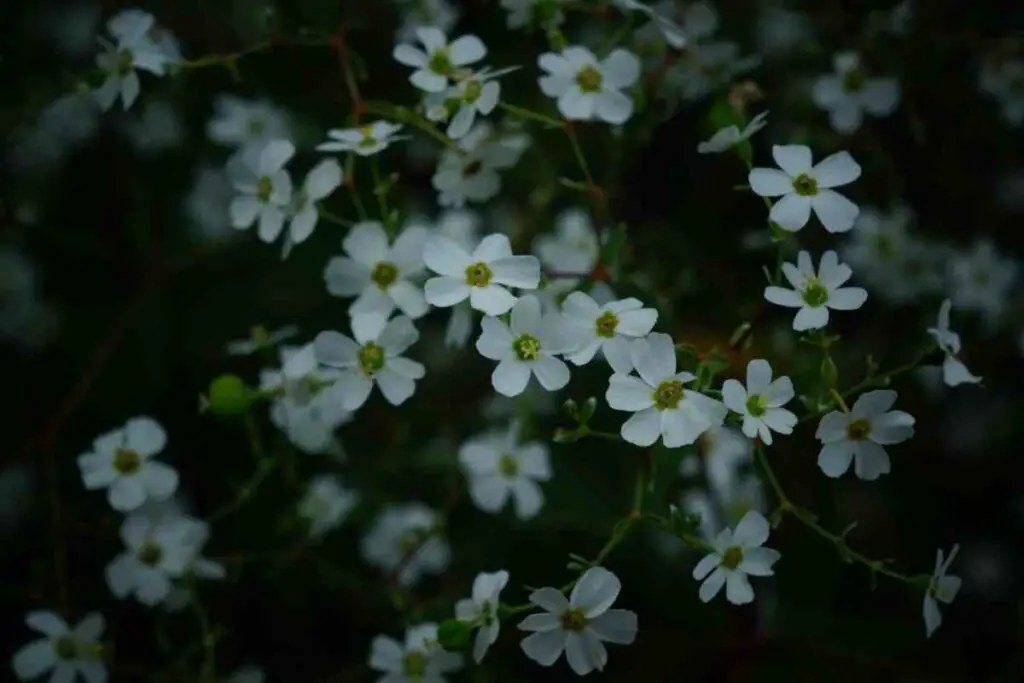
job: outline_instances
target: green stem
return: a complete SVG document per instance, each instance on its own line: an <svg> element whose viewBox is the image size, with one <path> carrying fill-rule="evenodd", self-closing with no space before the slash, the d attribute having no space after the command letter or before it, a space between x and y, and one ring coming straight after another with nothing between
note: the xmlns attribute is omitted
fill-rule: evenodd
<svg viewBox="0 0 1024 683"><path fill-rule="evenodd" d="M550 128L564 128L563 122L548 116L535 112L531 110L503 102L499 102L499 108L520 119L536 121Z"/></svg>

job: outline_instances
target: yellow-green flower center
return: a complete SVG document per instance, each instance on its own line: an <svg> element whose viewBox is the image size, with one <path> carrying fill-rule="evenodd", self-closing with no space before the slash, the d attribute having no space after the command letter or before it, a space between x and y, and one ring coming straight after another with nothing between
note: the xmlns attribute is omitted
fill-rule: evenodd
<svg viewBox="0 0 1024 683"><path fill-rule="evenodd" d="M475 80L467 81L464 91L463 98L466 102L471 104L477 101L480 97L482 93L482 82Z"/></svg>
<svg viewBox="0 0 1024 683"><path fill-rule="evenodd" d="M121 448L116 451L114 456L113 465L114 469L121 475L130 475L135 473L141 468L141 458L137 452L132 449L126 448Z"/></svg>
<svg viewBox="0 0 1024 683"><path fill-rule="evenodd" d="M403 555L407 555L415 551L420 544L420 535L416 530L402 535L399 539L397 543L400 551Z"/></svg>
<svg viewBox="0 0 1024 683"><path fill-rule="evenodd" d="M358 354L358 358L360 366L364 374L371 375L381 370L385 364L385 353L383 348L377 344L372 342L367 342L360 350Z"/></svg>
<svg viewBox="0 0 1024 683"><path fill-rule="evenodd" d="M124 76L131 72L133 67L134 57L132 51L127 48L123 48L119 53L115 69L119 75Z"/></svg>
<svg viewBox="0 0 1024 683"><path fill-rule="evenodd" d="M374 147L379 141L374 137L372 126L368 126L364 126L359 129L362 135L362 139L359 141L358 146L364 148Z"/></svg>
<svg viewBox="0 0 1024 683"><path fill-rule="evenodd" d="M855 441L861 441L867 438L871 430L871 424L869 420L862 418L861 419L855 420L849 423L846 430L848 439Z"/></svg>
<svg viewBox="0 0 1024 683"><path fill-rule="evenodd" d="M382 290L386 290L390 286L398 279L399 271L398 267L391 262L382 261L375 264L371 277L372 281Z"/></svg>
<svg viewBox="0 0 1024 683"><path fill-rule="evenodd" d="M257 185L257 195L259 200L264 203L269 202L273 191L273 183L271 178L267 176L259 178Z"/></svg>
<svg viewBox="0 0 1024 683"><path fill-rule="evenodd" d="M661 383L653 392L652 399L659 410L674 409L682 399L685 393L683 382L676 380L669 380Z"/></svg>
<svg viewBox="0 0 1024 683"><path fill-rule="evenodd" d="M864 88L866 81L866 75L864 71L858 68L853 68L846 71L842 77L842 87L845 92L860 92Z"/></svg>
<svg viewBox="0 0 1024 683"><path fill-rule="evenodd" d="M160 546L152 540L147 540L139 548L137 557L140 562L145 565L150 567L155 566L160 562L163 552Z"/></svg>
<svg viewBox="0 0 1024 683"><path fill-rule="evenodd" d="M450 58L448 47L442 47L433 53L430 57L428 64L428 68L435 73L446 76L450 74L454 68Z"/></svg>
<svg viewBox="0 0 1024 683"><path fill-rule="evenodd" d="M768 406L767 400L761 395L750 395L747 400L746 407L749 414L754 417L760 417L766 413Z"/></svg>
<svg viewBox="0 0 1024 683"><path fill-rule="evenodd" d="M794 190L798 195L805 196L815 196L818 192L818 185L817 180L806 173L801 173L793 181Z"/></svg>
<svg viewBox="0 0 1024 683"><path fill-rule="evenodd" d="M57 638L54 644L54 651L58 659L65 661L70 661L78 658L78 644L74 638L70 635L64 635Z"/></svg>
<svg viewBox="0 0 1024 683"><path fill-rule="evenodd" d="M521 361L533 361L539 356L541 345L540 341L531 335L527 334L523 334L513 341L513 348L517 358Z"/></svg>
<svg viewBox="0 0 1024 683"><path fill-rule="evenodd" d="M599 337L610 338L614 337L619 321L618 317L610 311L605 311L596 319L596 332Z"/></svg>
<svg viewBox="0 0 1024 683"><path fill-rule="evenodd" d="M727 549L723 555L720 564L724 569L732 570L736 569L743 561L743 549L735 546Z"/></svg>
<svg viewBox="0 0 1024 683"><path fill-rule="evenodd" d="M418 680L425 674L428 662L428 658L424 653L416 651L417 652L411 652L405 655L403 661L403 666L405 674L413 680Z"/></svg>
<svg viewBox="0 0 1024 683"><path fill-rule="evenodd" d="M517 461L506 453L500 456L498 463L498 469L501 475L506 478L513 478L518 474L519 468Z"/></svg>
<svg viewBox="0 0 1024 683"><path fill-rule="evenodd" d="M257 117L253 117L248 119L245 126L247 135L251 137L258 137L263 135L266 126L264 120Z"/></svg>
<svg viewBox="0 0 1024 683"><path fill-rule="evenodd" d="M484 164L478 159L474 159L462 167L462 173L463 177L467 177L474 176L482 170Z"/></svg>
<svg viewBox="0 0 1024 683"><path fill-rule="evenodd" d="M592 65L587 65L578 71L575 78L577 84L581 91L585 93L596 93L600 91L602 87L603 78L599 69Z"/></svg>
<svg viewBox="0 0 1024 683"><path fill-rule="evenodd" d="M807 281L802 296L805 303L811 307L819 307L825 305L829 298L829 290L824 286L814 277L810 277Z"/></svg>
<svg viewBox="0 0 1024 683"><path fill-rule="evenodd" d="M572 632L581 632L587 625L589 620L581 610L574 608L569 608L562 617L562 625L564 630Z"/></svg>
<svg viewBox="0 0 1024 683"><path fill-rule="evenodd" d="M492 277L492 272L485 262L478 262L467 267L465 271L465 281L468 285L482 288L488 286Z"/></svg>
<svg viewBox="0 0 1024 683"><path fill-rule="evenodd" d="M888 235L877 234L872 237L872 245L878 257L883 260L892 260L896 253L895 247L893 241Z"/></svg>

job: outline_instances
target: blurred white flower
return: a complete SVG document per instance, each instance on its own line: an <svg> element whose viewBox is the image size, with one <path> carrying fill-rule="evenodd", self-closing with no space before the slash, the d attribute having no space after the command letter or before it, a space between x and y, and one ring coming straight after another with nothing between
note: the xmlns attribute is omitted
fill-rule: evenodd
<svg viewBox="0 0 1024 683"><path fill-rule="evenodd" d="M424 574L442 573L449 565L451 552L447 543L439 534L440 517L436 512L418 502L389 506L381 513L361 542L361 552L364 559L370 564L388 572L398 571L397 579L403 586L411 586L417 583Z"/></svg>

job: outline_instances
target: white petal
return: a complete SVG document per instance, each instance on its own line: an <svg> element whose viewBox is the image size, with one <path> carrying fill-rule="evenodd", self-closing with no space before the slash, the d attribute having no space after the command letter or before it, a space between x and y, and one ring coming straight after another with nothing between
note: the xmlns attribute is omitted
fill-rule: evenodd
<svg viewBox="0 0 1024 683"><path fill-rule="evenodd" d="M541 588L531 593L529 597L529 601L541 608L556 615L560 615L567 611L570 603L561 592L553 588Z"/></svg>
<svg viewBox="0 0 1024 683"><path fill-rule="evenodd" d="M866 302L867 296L867 291L862 288L856 287L848 287L835 290L830 293L827 303L827 307L836 310L855 310L860 308Z"/></svg>
<svg viewBox="0 0 1024 683"><path fill-rule="evenodd" d="M871 441L861 441L855 445L855 473L861 479L867 481L873 481L883 474L888 474L891 470L891 460L883 447Z"/></svg>
<svg viewBox="0 0 1024 683"><path fill-rule="evenodd" d="M434 307L452 307L470 297L472 288L462 280L451 277L443 276L429 279L424 286L425 301Z"/></svg>
<svg viewBox="0 0 1024 683"><path fill-rule="evenodd" d="M429 59L425 52L410 45L406 44L399 44L394 49L392 55L394 59L404 65L416 68L421 68L426 66Z"/></svg>
<svg viewBox="0 0 1024 683"><path fill-rule="evenodd" d="M522 479L513 483L512 492L516 516L521 520L527 520L535 517L543 506L544 499L540 487L534 482L528 479Z"/></svg>
<svg viewBox="0 0 1024 683"><path fill-rule="evenodd" d="M840 194L831 190L821 190L811 199L810 204L824 227L831 233L839 233L851 230L860 211L858 206Z"/></svg>
<svg viewBox="0 0 1024 683"><path fill-rule="evenodd" d="M601 63L601 72L604 84L614 89L623 89L632 86L640 76L640 62L634 54L626 50L620 49L614 49Z"/></svg>
<svg viewBox="0 0 1024 683"><path fill-rule="evenodd" d="M179 475L173 468L163 463L151 461L146 464L138 475L146 489L148 496L158 500L165 500L174 494L177 490L179 482Z"/></svg>
<svg viewBox="0 0 1024 683"><path fill-rule="evenodd" d="M126 446L144 457L150 457L162 451L166 445L166 433L159 423L148 417L138 417L129 420L125 425L124 436Z"/></svg>
<svg viewBox="0 0 1024 683"><path fill-rule="evenodd" d="M512 359L507 358L500 361L492 373L492 385L498 393L508 397L514 397L520 395L526 388L531 374L529 365Z"/></svg>
<svg viewBox="0 0 1024 683"><path fill-rule="evenodd" d="M611 376L605 397L610 407L616 410L635 412L650 408L655 404L652 397L653 389L635 376L616 373Z"/></svg>
<svg viewBox="0 0 1024 683"><path fill-rule="evenodd" d="M804 306L804 302L800 294L794 290L786 289L776 286L767 286L764 291L764 296L766 300L774 304L790 308L800 308Z"/></svg>
<svg viewBox="0 0 1024 683"><path fill-rule="evenodd" d="M932 594L930 592L925 595L923 606L923 616L925 624L927 637L929 637L942 625L942 617L937 603Z"/></svg>
<svg viewBox="0 0 1024 683"><path fill-rule="evenodd" d="M586 571L574 586L570 595L570 605L584 612L586 616L591 618L604 612L613 604L621 590L621 582L613 573L602 567L592 567Z"/></svg>
<svg viewBox="0 0 1024 683"><path fill-rule="evenodd" d="M747 548L762 546L769 536L770 528L768 522L759 512L752 510L746 513L733 531L733 542Z"/></svg>
<svg viewBox="0 0 1024 683"><path fill-rule="evenodd" d="M492 281L498 284L523 289L535 289L539 286L540 276L540 264L537 258L529 255L523 256L512 256L498 259L489 263L493 275Z"/></svg>
<svg viewBox="0 0 1024 683"><path fill-rule="evenodd" d="M521 642L521 649L528 658L543 666L551 666L561 655L565 648L567 635L566 631L558 629L554 630L535 632Z"/></svg>
<svg viewBox="0 0 1024 683"><path fill-rule="evenodd" d="M379 337L388 323L389 312L377 313L379 312L366 312L368 313L353 314L350 325L355 341L361 345L365 345L369 342L377 342Z"/></svg>
<svg viewBox="0 0 1024 683"><path fill-rule="evenodd" d="M387 293L403 313L413 319L417 319L425 315L429 310L429 306L421 289L406 280L399 280L388 288Z"/></svg>
<svg viewBox="0 0 1024 683"><path fill-rule="evenodd" d="M622 438L628 442L638 446L645 447L653 445L658 439L661 434L661 412L652 407L636 413L623 424L620 431Z"/></svg>
<svg viewBox="0 0 1024 683"><path fill-rule="evenodd" d="M814 166L812 175L817 181L819 189L833 188L851 183L858 179L861 174L861 168L848 152L843 151L830 155Z"/></svg>
<svg viewBox="0 0 1024 683"><path fill-rule="evenodd" d="M476 344L476 348L481 355L492 360L501 360L510 356L512 352L513 337L507 326L497 318L489 317L484 317L481 322L482 333Z"/></svg>
<svg viewBox="0 0 1024 683"><path fill-rule="evenodd" d="M715 597L724 585L727 577L721 568L716 568L699 587L699 596L702 602L708 602Z"/></svg>
<svg viewBox="0 0 1024 683"><path fill-rule="evenodd" d="M811 198L793 193L785 195L773 205L769 213L769 218L787 231L796 232L803 228L809 220L811 210L813 203Z"/></svg>
<svg viewBox="0 0 1024 683"><path fill-rule="evenodd" d="M793 178L810 171L812 167L812 157L811 150L805 145L773 145L772 152L773 158L780 168Z"/></svg>
<svg viewBox="0 0 1024 683"><path fill-rule="evenodd" d="M870 440L883 445L896 444L913 437L915 420L910 414L902 411L892 411L874 418L871 423Z"/></svg>
<svg viewBox="0 0 1024 683"><path fill-rule="evenodd" d="M947 386L954 387L965 383L976 384L981 382L982 378L978 376L974 376L963 363L953 356L949 355L945 359L942 366L943 380Z"/></svg>
<svg viewBox="0 0 1024 683"><path fill-rule="evenodd" d="M273 140L268 143L259 154L258 169L261 176L269 176L274 174L281 170L286 163L291 159L295 152L295 147L289 140Z"/></svg>
<svg viewBox="0 0 1024 683"><path fill-rule="evenodd" d="M579 633L573 632L567 633L565 651L567 661L573 671L578 675L583 676L596 669L600 670L606 662L607 654L602 644L593 634L585 631Z"/></svg>
<svg viewBox="0 0 1024 683"><path fill-rule="evenodd" d="M765 393L771 383L772 377L772 368L768 361L761 359L756 359L749 362L747 366L746 373L747 390L752 394L761 395Z"/></svg>
<svg viewBox="0 0 1024 683"><path fill-rule="evenodd" d="M340 297L349 297L359 295L370 283L370 269L365 265L347 257L334 257L329 260L324 272L324 277L328 293Z"/></svg>
<svg viewBox="0 0 1024 683"><path fill-rule="evenodd" d="M415 382L410 379L395 372L386 366L374 375L374 380L387 401L394 406L400 405L413 395L415 391Z"/></svg>
<svg viewBox="0 0 1024 683"><path fill-rule="evenodd" d="M305 209L296 214L292 219L289 225L289 230L288 234L292 244L298 244L303 242L311 236L316 226L318 219L317 208L313 205L307 205Z"/></svg>
<svg viewBox="0 0 1024 683"><path fill-rule="evenodd" d="M631 350L631 341L621 336L617 336L604 342L602 349L606 359L615 374L628 374L634 369L632 361Z"/></svg>
<svg viewBox="0 0 1024 683"><path fill-rule="evenodd" d="M852 442L846 441L839 441L832 443L827 443L822 447L817 460L818 466L825 475L832 478L838 478L847 472L853 458L854 451Z"/></svg>
<svg viewBox="0 0 1024 683"><path fill-rule="evenodd" d="M747 393L742 384L737 380L731 378L724 381L722 387L722 395L723 401L729 409L741 415L746 414L746 403L748 399Z"/></svg>
<svg viewBox="0 0 1024 683"><path fill-rule="evenodd" d="M559 111L565 118L575 120L589 120L593 118L596 101L596 97L591 94L585 94L579 88L574 85L561 95L558 99L557 104Z"/></svg>
<svg viewBox="0 0 1024 683"><path fill-rule="evenodd" d="M819 307L813 307L805 306L799 310L794 319L793 325L793 329L797 331L801 331L813 329L821 329L827 325L829 318L828 308L823 306Z"/></svg>
<svg viewBox="0 0 1024 683"><path fill-rule="evenodd" d="M262 204L259 199L253 196L246 195L235 197L231 202L229 209L230 218L233 227L237 229L244 229L250 227L256 220L262 208Z"/></svg>
<svg viewBox="0 0 1024 683"><path fill-rule="evenodd" d="M386 351L389 358L400 355L419 339L419 332L409 318L404 316L396 316L387 323L376 338L379 345Z"/></svg>
<svg viewBox="0 0 1024 683"><path fill-rule="evenodd" d="M868 80L861 95L862 104L867 111L876 116L887 116L895 110L899 102L900 96L899 82L894 79L885 78L883 79L872 79Z"/></svg>
<svg viewBox="0 0 1024 683"><path fill-rule="evenodd" d="M815 434L815 438L824 442L829 443L841 440L846 437L846 430L850 420L846 414L839 411L834 411L823 416L819 423Z"/></svg>
<svg viewBox="0 0 1024 683"><path fill-rule="evenodd" d="M591 620L589 626L594 632L597 637L604 641L619 644L628 645L634 642L638 629L637 616L633 611L618 609L610 609Z"/></svg>
<svg viewBox="0 0 1024 683"><path fill-rule="evenodd" d="M790 176L776 169L768 168L754 168L748 172L748 183L755 194L765 197L772 197L790 194L794 191L793 180Z"/></svg>
<svg viewBox="0 0 1024 683"><path fill-rule="evenodd" d="M382 225L377 222L370 221L359 223L352 227L342 243L343 249L356 262L372 268L377 262L386 261L389 255L389 245L387 235Z"/></svg>
<svg viewBox="0 0 1024 683"><path fill-rule="evenodd" d="M616 329L617 334L635 337L642 337L648 335L651 331L656 323L658 318L658 313L656 309L650 308L641 308L636 310L630 310L618 313L619 323Z"/></svg>
<svg viewBox="0 0 1024 683"><path fill-rule="evenodd" d="M26 615L25 622L28 627L44 635L54 638L62 636L67 634L69 630L68 626L64 620L54 612L41 610L31 612Z"/></svg>
<svg viewBox="0 0 1024 683"><path fill-rule="evenodd" d="M891 409L898 397L897 391L888 389L867 391L858 398L852 407L851 412L853 419L866 418L871 418L882 415Z"/></svg>
<svg viewBox="0 0 1024 683"><path fill-rule="evenodd" d="M699 582L709 575L714 569L718 567L721 557L717 554L707 554L695 566L692 572L692 577Z"/></svg>
<svg viewBox="0 0 1024 683"><path fill-rule="evenodd" d="M728 574L726 580L726 591L727 599L730 603L738 605L746 604L752 602L754 598L754 592L747 577L743 572L735 571Z"/></svg>
<svg viewBox="0 0 1024 683"><path fill-rule="evenodd" d="M634 366L644 381L653 387L675 374L676 366L675 347L671 336L661 333L653 333L646 338L636 340L632 343L631 355Z"/></svg>
<svg viewBox="0 0 1024 683"><path fill-rule="evenodd" d="M356 371L348 371L339 379L337 385L339 399L344 410L351 412L359 409L367 400L373 387L373 381Z"/></svg>
<svg viewBox="0 0 1024 683"><path fill-rule="evenodd" d="M56 665L57 661L53 643L47 639L41 639L30 643L19 649L14 655L12 661L12 667L17 678L24 682L39 676Z"/></svg>
<svg viewBox="0 0 1024 683"><path fill-rule="evenodd" d="M464 251L460 245L453 240L443 235L432 235L425 241L423 252L423 259L426 266L437 273L464 281L466 276L466 269L475 262L470 255Z"/></svg>
<svg viewBox="0 0 1024 683"><path fill-rule="evenodd" d="M107 490L108 501L114 509L123 512L136 509L144 503L146 498L146 492L143 482L137 477L119 477Z"/></svg>
<svg viewBox="0 0 1024 683"><path fill-rule="evenodd" d="M444 91L448 85L448 79L444 77L426 69L422 69L411 74L409 80L412 85L421 90L428 93L438 93Z"/></svg>
<svg viewBox="0 0 1024 683"><path fill-rule="evenodd" d="M626 94L615 90L604 90L597 95L594 104L594 112L602 121L615 125L620 125L626 122L631 117L633 110L633 102Z"/></svg>
<svg viewBox="0 0 1024 683"><path fill-rule="evenodd" d="M773 549L761 547L744 548L742 562L737 570L750 575L759 576L770 576L774 574L773 565L780 559L781 555L779 552Z"/></svg>
<svg viewBox="0 0 1024 683"><path fill-rule="evenodd" d="M402 671L403 661L405 652L401 644L389 637L379 635L372 639L368 664L371 669L384 673L397 673Z"/></svg>
<svg viewBox="0 0 1024 683"><path fill-rule="evenodd" d="M314 352L317 361L329 365L343 367L350 367L357 364L360 346L350 338L335 331L323 331L317 335L314 341Z"/></svg>
<svg viewBox="0 0 1024 683"><path fill-rule="evenodd" d="M540 301L533 295L522 296L511 309L510 328L513 335L520 335L526 333L538 334L541 328L542 312Z"/></svg>
<svg viewBox="0 0 1024 683"><path fill-rule="evenodd" d="M264 204L259 217L258 230L258 236L260 240L266 243L272 242L280 235L284 225L284 213L276 206Z"/></svg>
<svg viewBox="0 0 1024 683"><path fill-rule="evenodd" d="M486 315L491 316L502 315L512 310L517 301L516 297L502 286L492 284L485 287L470 287L469 296L471 307L482 312Z"/></svg>
<svg viewBox="0 0 1024 683"><path fill-rule="evenodd" d="M473 63L482 59L486 56L487 52L486 47L480 39L474 35L464 35L457 39L449 45L450 57L452 64L456 66L461 66Z"/></svg>
<svg viewBox="0 0 1024 683"><path fill-rule="evenodd" d="M566 386L570 379L570 370L564 362L552 356L541 354L531 366L533 373L543 388L549 391L556 391Z"/></svg>

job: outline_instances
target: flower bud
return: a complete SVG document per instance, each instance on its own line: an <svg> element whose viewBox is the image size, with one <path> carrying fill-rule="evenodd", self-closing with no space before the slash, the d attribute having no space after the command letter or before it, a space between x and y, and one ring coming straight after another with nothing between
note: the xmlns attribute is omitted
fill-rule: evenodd
<svg viewBox="0 0 1024 683"><path fill-rule="evenodd" d="M211 413L222 416L242 415L249 407L253 399L251 391L238 376L231 374L225 374L219 376L212 381L208 389L207 406Z"/></svg>
<svg viewBox="0 0 1024 683"><path fill-rule="evenodd" d="M444 650L457 651L464 649L468 645L470 637L470 628L468 624L462 621L455 619L448 619L441 622L438 628L438 642Z"/></svg>

